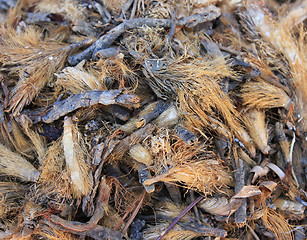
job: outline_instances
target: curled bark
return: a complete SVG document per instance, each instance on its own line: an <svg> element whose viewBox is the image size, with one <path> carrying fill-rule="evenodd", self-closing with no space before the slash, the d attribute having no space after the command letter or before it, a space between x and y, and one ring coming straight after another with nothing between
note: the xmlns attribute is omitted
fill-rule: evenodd
<svg viewBox="0 0 307 240"><path fill-rule="evenodd" d="M79 108L84 107L89 107L97 104L108 105L116 104L124 106L134 107L138 107L139 103L139 97L135 95L123 93L122 90L118 90L96 91L95 90L79 94L76 94L66 99L61 101L55 102L52 108L46 115L41 118L42 121L46 123L50 123L71 112Z"/></svg>

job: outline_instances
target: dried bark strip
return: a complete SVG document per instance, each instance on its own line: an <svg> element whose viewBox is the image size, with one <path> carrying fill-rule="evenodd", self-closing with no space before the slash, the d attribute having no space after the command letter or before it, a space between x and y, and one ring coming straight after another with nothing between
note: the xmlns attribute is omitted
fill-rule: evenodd
<svg viewBox="0 0 307 240"><path fill-rule="evenodd" d="M101 36L96 42L84 51L76 55L68 57L69 64L73 65L77 64L84 59L88 60L92 57L93 53L97 52L102 49L109 48L114 41L122 34L127 30L141 27L145 25L149 27L163 27L168 28L174 25L173 21L170 19L163 19L141 18L137 18L131 19L125 21L114 28L105 35ZM176 23L179 26L187 25L188 27L192 27L201 22L208 22L213 20L220 16L220 12L218 8L208 9L208 12L201 14L197 14L178 19Z"/></svg>
<svg viewBox="0 0 307 240"><path fill-rule="evenodd" d="M139 97L135 95L130 94L122 93L122 90L116 90L98 91L94 90L79 94L76 94L66 99L61 101L55 102L52 108L46 115L41 118L44 123L50 123L71 112L79 108L85 107L89 107L97 104L108 105L116 104L125 106L134 107L138 107L139 103Z"/></svg>
<svg viewBox="0 0 307 240"><path fill-rule="evenodd" d="M136 28L141 27L144 25L146 25L150 27L170 27L171 25L171 20L165 19L135 18L137 19L133 19L127 20L117 26L110 31L105 35L101 37L92 45L84 51L76 55L68 57L68 61L71 65L75 65L77 64L84 59L90 59L92 56L93 52L97 52L101 49L104 49L110 47L113 42L122 34L127 30Z"/></svg>
<svg viewBox="0 0 307 240"><path fill-rule="evenodd" d="M106 106L102 108L102 110L108 113L116 118L120 119L122 121L128 121L130 117L130 113L126 110L118 105L109 105L111 106Z"/></svg>

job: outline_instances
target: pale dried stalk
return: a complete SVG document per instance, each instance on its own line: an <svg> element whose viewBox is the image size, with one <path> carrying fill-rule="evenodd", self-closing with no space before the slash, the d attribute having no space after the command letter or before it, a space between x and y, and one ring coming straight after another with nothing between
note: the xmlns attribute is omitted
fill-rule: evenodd
<svg viewBox="0 0 307 240"><path fill-rule="evenodd" d="M76 197L80 197L89 193L91 187L90 183L89 174L89 166L85 161L86 157L86 153L84 148L82 148L82 141L81 136L78 130L72 121L71 117L65 117L64 122L64 130L63 137L62 141L64 149L64 153L66 164L67 171L71 180L72 190L73 188L73 193Z"/></svg>
<svg viewBox="0 0 307 240"><path fill-rule="evenodd" d="M140 143L139 143L132 146L129 151L130 156L137 161L146 165L146 166L150 166L153 162L153 160L151 155L148 150L143 147Z"/></svg>
<svg viewBox="0 0 307 240"><path fill-rule="evenodd" d="M274 200L274 202L277 208L284 212L292 219L302 219L304 216L304 211L306 207L302 204L296 201L293 201L287 198L283 197L280 197Z"/></svg>
<svg viewBox="0 0 307 240"><path fill-rule="evenodd" d="M179 120L179 116L177 108L175 106L171 106L165 111L156 119L152 122L161 127L172 127L177 124Z"/></svg>
<svg viewBox="0 0 307 240"><path fill-rule="evenodd" d="M40 135L39 134L39 133L30 129L30 121L31 121L27 116L23 115L21 115L20 118L20 123L22 126L26 135L28 136L33 144L34 151L37 153L40 165L43 165L44 159L47 149L46 142L45 138Z"/></svg>
<svg viewBox="0 0 307 240"><path fill-rule="evenodd" d="M21 156L20 155L13 152L4 146L5 145L0 144L0 173L3 175L7 175L17 177L24 181L30 181L34 182L38 180L40 173L37 169L35 169L33 165Z"/></svg>
<svg viewBox="0 0 307 240"><path fill-rule="evenodd" d="M264 154L268 154L270 148L268 144L268 138L267 127L265 121L265 114L263 110L260 110L252 109L244 113L245 121L248 130L253 140L257 146Z"/></svg>

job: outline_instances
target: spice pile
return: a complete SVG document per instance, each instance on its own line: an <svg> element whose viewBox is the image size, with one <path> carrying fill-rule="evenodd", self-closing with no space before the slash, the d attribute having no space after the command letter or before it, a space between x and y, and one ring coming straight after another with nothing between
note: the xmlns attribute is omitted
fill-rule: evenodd
<svg viewBox="0 0 307 240"><path fill-rule="evenodd" d="M96 0L35 0L1 1L0 6L0 120L0 239L213 239L305 239L307 194L307 41L306 34L307 0L279 1L157 0Z"/></svg>

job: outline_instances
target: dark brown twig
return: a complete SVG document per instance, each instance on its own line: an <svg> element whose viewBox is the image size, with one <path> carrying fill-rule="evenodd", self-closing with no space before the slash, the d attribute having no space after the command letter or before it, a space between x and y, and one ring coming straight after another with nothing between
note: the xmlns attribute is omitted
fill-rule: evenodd
<svg viewBox="0 0 307 240"><path fill-rule="evenodd" d="M127 222L123 230L122 229L122 234L125 234L127 230L133 221L142 205L144 198L146 194L146 192L144 189L142 196L141 196L138 204L133 212L131 216Z"/></svg>
<svg viewBox="0 0 307 240"><path fill-rule="evenodd" d="M246 183L246 178L247 178L246 174L247 170L245 166L245 164L242 159L239 159L239 163L236 171L235 174L236 183L235 190L236 193L241 190ZM244 225L246 222L247 217L246 213L247 207L247 201L246 199L242 199L242 203L235 213L235 219L236 223L241 224L239 225Z"/></svg>
<svg viewBox="0 0 307 240"><path fill-rule="evenodd" d="M166 44L170 44L175 34L176 26L177 22L176 18L176 14L173 7L172 6L171 13L171 26L169 34L167 37L166 42Z"/></svg>
<svg viewBox="0 0 307 240"><path fill-rule="evenodd" d="M3 109L6 109L8 105L9 99L9 91L5 83L4 82L3 76L1 75L0 74L0 79L1 85L3 92L4 96L3 105Z"/></svg>

